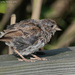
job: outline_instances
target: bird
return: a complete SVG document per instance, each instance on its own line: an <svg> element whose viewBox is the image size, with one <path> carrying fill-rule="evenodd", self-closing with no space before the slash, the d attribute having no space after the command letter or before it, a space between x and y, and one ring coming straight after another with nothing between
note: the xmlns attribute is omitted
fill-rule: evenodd
<svg viewBox="0 0 75 75"><path fill-rule="evenodd" d="M25 19L27 20L23 20L18 23L10 25L8 25L7 29L4 30L0 32L0 41L6 42L4 43L9 46L10 46L14 53L18 54L22 59L24 61L28 61L26 62L32 61L31 59L27 59L23 56L25 55L28 56L26 55L31 55L35 58L33 59L42 60L46 60L45 58L41 58L34 54L33 53L38 51L39 49L40 48L44 46L46 45L44 44L46 44L50 41L52 36L54 35L56 31L61 31L61 30L57 25L57 24L54 20L50 19L43 19L39 20L29 19Z"/></svg>

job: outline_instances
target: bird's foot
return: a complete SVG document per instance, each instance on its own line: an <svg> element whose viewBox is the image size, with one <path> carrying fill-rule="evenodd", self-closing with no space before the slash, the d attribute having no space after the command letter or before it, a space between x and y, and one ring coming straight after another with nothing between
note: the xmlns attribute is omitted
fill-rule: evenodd
<svg viewBox="0 0 75 75"><path fill-rule="evenodd" d="M17 57L18 61L23 61L23 59L18 58Z"/></svg>
<svg viewBox="0 0 75 75"><path fill-rule="evenodd" d="M32 60L48 60L45 58L29 58Z"/></svg>
<svg viewBox="0 0 75 75"><path fill-rule="evenodd" d="M15 49L13 50L23 59L20 59L18 58L19 61L23 61L30 62L36 62L33 60L29 60L25 58Z"/></svg>
<svg viewBox="0 0 75 75"><path fill-rule="evenodd" d="M30 54L35 58L29 58L34 60L36 59L37 60L48 60L45 58L41 58L33 54Z"/></svg>
<svg viewBox="0 0 75 75"><path fill-rule="evenodd" d="M17 57L18 61L22 61L31 62L35 62L35 60L34 60L22 59L18 58Z"/></svg>

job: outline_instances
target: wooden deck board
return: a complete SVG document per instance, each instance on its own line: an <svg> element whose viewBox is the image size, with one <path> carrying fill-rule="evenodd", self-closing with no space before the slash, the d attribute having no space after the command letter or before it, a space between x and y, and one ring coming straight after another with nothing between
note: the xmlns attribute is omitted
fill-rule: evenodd
<svg viewBox="0 0 75 75"><path fill-rule="evenodd" d="M47 61L43 61L29 62L23 62L25 61L19 62L15 56L11 55L0 55L0 75L72 75L70 74L74 75L73 74L75 75L75 47L69 47L67 48L63 48L52 50L47 50L43 51L45 52L45 55L38 55L38 56L47 58L48 59Z"/></svg>

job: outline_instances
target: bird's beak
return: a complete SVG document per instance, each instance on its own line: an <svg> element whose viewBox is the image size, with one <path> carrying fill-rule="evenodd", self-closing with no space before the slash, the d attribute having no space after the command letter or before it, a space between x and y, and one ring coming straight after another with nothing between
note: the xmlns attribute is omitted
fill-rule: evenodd
<svg viewBox="0 0 75 75"><path fill-rule="evenodd" d="M58 31L62 31L60 28L56 27L55 29Z"/></svg>
<svg viewBox="0 0 75 75"><path fill-rule="evenodd" d="M61 29L56 25L52 28L55 29L58 31L62 31L62 29Z"/></svg>

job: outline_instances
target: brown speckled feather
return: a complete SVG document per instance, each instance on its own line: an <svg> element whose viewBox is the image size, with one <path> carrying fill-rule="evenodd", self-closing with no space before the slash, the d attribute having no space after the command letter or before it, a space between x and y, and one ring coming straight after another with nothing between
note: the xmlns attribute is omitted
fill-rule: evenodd
<svg viewBox="0 0 75 75"><path fill-rule="evenodd" d="M29 38L27 37L33 36L39 33L40 33L40 29L35 25L35 23L24 21L26 22L21 21L21 22L14 25L14 24L9 26L6 31L5 29L4 32L5 34L4 35L0 40L0 41L4 39L6 41L11 41L12 38L13 39L15 37L23 36L25 38ZM10 37L11 39L9 39Z"/></svg>

